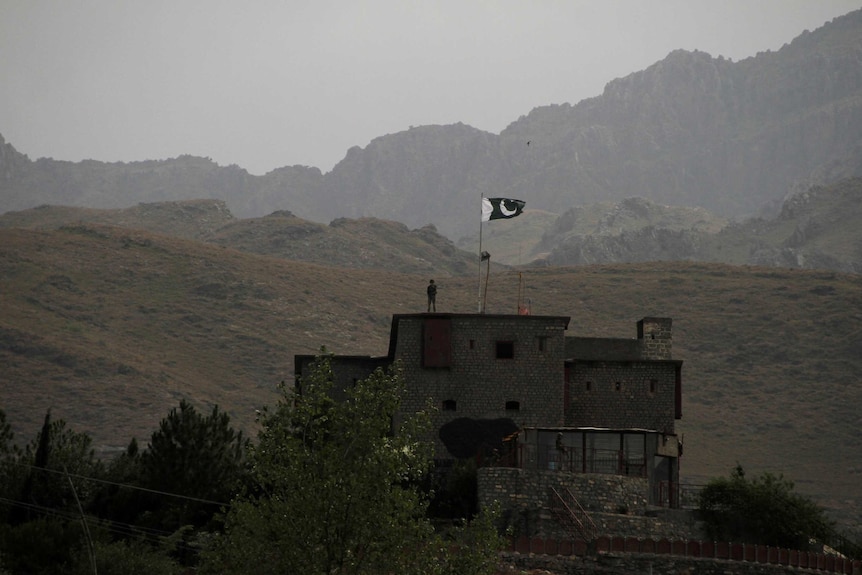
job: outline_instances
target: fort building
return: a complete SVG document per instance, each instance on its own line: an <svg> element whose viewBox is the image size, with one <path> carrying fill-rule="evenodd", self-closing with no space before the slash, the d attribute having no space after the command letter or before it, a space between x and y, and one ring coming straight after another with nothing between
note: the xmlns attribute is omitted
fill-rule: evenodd
<svg viewBox="0 0 862 575"><path fill-rule="evenodd" d="M332 363L336 396L377 369L398 363L407 388L401 409L404 414L436 406L432 418L437 458L442 462L475 457L481 464L479 475L480 502L495 499L513 516L530 517L527 531L558 532L577 517L559 517L559 508L571 515L577 507L585 513L643 514L651 507L675 507L682 445L675 432L675 421L681 418L681 361L672 358L672 319L647 316L636 323L636 338L603 338L568 336L569 316L424 313L393 315L388 352L385 356L333 356ZM315 356L296 355L295 370L299 385Z"/></svg>

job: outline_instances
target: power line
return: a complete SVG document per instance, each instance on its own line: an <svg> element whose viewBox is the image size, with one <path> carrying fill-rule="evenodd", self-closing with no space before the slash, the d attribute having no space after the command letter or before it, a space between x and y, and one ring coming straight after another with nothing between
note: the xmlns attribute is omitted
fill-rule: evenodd
<svg viewBox="0 0 862 575"><path fill-rule="evenodd" d="M87 522L95 524L101 528L113 533L125 536L142 536L147 540L168 538L175 533L155 528L142 526L94 516L86 516ZM13 507L21 508L40 513L40 514L58 519L73 522L78 521L78 515L74 513L60 509L8 498L0 497L0 503ZM176 544L177 548L181 548L188 551L199 552L197 548L190 546L180 539Z"/></svg>
<svg viewBox="0 0 862 575"><path fill-rule="evenodd" d="M217 505L230 508L231 504L226 502L222 502L184 495L123 483L71 473L68 476L83 480L135 490L197 502L206 504ZM16 465L59 475L66 475L64 472L48 468L34 466L34 465L21 462L11 461L10 463Z"/></svg>

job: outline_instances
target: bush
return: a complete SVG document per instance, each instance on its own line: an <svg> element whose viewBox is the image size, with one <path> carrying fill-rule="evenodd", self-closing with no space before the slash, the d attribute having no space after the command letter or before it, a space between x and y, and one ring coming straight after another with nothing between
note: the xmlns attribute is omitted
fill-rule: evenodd
<svg viewBox="0 0 862 575"><path fill-rule="evenodd" d="M738 465L728 478L713 479L700 493L700 510L709 537L716 540L739 541L795 549L805 549L810 539L827 540L833 533L833 526L826 518L824 510L808 498L793 492L794 485L791 481L767 472L750 480L746 478L744 470Z"/></svg>

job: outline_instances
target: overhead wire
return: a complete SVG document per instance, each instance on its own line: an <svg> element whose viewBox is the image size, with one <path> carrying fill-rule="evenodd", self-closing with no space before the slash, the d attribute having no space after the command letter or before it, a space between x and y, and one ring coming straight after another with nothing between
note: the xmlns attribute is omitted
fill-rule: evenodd
<svg viewBox="0 0 862 575"><path fill-rule="evenodd" d="M200 503L223 506L230 508L231 504L227 502L223 502L174 493L144 487L130 484L126 484L98 478L71 473L68 473L68 476L78 479L136 490L150 493L160 495L189 500ZM12 464L28 468L32 470L38 470L50 473L66 476L65 472L53 469L42 467L38 467L27 463L11 461Z"/></svg>
<svg viewBox="0 0 862 575"><path fill-rule="evenodd" d="M151 542L156 542L160 539L168 539L174 532L103 518L88 515L86 518L88 522L112 533L125 536L140 536ZM11 507L22 508L37 512L43 515L72 522L80 520L79 514L60 509L14 499L0 497L0 504L5 504ZM189 545L180 539L176 544L177 548L197 553L199 549Z"/></svg>
<svg viewBox="0 0 862 575"><path fill-rule="evenodd" d="M7 461L6 463L51 474L74 478L83 481L88 481L96 483L199 503L219 506L225 508L231 508L230 503L175 493L73 473L66 472L17 461ZM168 538L175 533L156 528L88 515L85 519L93 524L114 534L125 536L141 536L150 541ZM0 497L0 503L33 511L47 516L69 521L76 521L80 519L78 514L25 501ZM176 543L177 548L196 553L201 551L179 539Z"/></svg>

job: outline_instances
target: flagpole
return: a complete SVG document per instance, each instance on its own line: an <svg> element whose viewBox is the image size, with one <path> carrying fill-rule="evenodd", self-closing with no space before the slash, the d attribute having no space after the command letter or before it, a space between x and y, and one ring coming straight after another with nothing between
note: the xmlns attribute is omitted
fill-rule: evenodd
<svg viewBox="0 0 862 575"><path fill-rule="evenodd" d="M478 272L478 313L482 313L482 285L481 287L482 273L481 267L482 261L482 225L483 219L481 210L483 206L484 194L481 192L480 209L480 220L479 243L479 248L478 253L479 257Z"/></svg>

